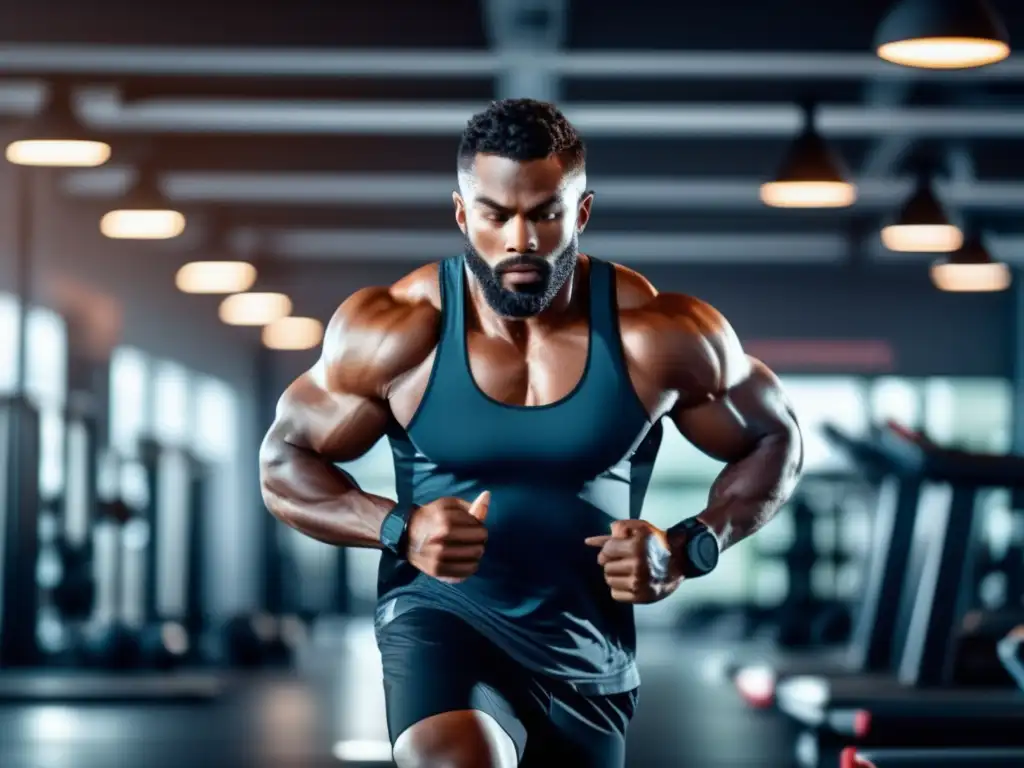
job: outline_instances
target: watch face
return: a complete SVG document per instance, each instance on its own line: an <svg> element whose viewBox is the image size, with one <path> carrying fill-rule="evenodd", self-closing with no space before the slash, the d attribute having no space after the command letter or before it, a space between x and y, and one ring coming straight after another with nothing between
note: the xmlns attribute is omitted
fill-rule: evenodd
<svg viewBox="0 0 1024 768"><path fill-rule="evenodd" d="M707 531L700 532L692 539L688 548L690 557L695 567L705 572L709 572L716 567L719 556L719 550L716 538Z"/></svg>

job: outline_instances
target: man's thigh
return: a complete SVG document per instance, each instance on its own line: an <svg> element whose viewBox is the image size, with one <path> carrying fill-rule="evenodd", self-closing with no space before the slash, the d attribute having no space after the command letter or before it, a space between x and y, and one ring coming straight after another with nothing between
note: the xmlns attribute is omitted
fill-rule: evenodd
<svg viewBox="0 0 1024 768"><path fill-rule="evenodd" d="M381 654L389 736L393 746L403 733L416 724L445 713L475 710L492 718L514 743L518 757L522 758L526 740L526 730L508 694L508 675L501 672L511 663L485 638L454 614L429 608L415 607L401 613L378 631L378 644ZM511 698L522 699L513 691Z"/></svg>
<svg viewBox="0 0 1024 768"><path fill-rule="evenodd" d="M556 764L578 768L621 768L624 763L626 730L637 704L637 691L605 696L582 696L567 685L540 677L522 668L467 623L452 613L425 607L413 607L400 614L378 630L378 645L381 652L389 734L392 744L412 726L443 713L475 710L491 717L512 740L522 766L534 768Z"/></svg>

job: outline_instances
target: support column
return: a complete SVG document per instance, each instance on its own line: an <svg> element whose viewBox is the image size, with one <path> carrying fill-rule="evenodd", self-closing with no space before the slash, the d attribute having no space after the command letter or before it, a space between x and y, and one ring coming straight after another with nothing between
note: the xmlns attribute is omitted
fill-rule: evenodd
<svg viewBox="0 0 1024 768"><path fill-rule="evenodd" d="M492 49L504 58L507 64L497 83L497 98L532 98L556 103L560 97L561 84L559 76L536 64L538 54L550 54L562 49L567 31L568 0L484 0L484 19Z"/></svg>

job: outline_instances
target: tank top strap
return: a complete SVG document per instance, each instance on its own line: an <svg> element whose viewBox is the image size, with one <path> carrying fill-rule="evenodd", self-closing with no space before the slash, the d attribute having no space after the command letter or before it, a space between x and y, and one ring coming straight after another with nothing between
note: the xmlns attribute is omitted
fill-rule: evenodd
<svg viewBox="0 0 1024 768"><path fill-rule="evenodd" d="M462 255L441 260L439 267L439 284L442 321L442 348L445 353L450 352L458 356L450 359L461 359L465 343L464 272Z"/></svg>
<svg viewBox="0 0 1024 768"><path fill-rule="evenodd" d="M469 369L465 325L464 257L460 255L441 260L438 277L441 308L441 334L436 353L429 389L438 387L455 392L472 391L473 385Z"/></svg>
<svg viewBox="0 0 1024 768"><path fill-rule="evenodd" d="M590 256L590 287L591 291L590 302L590 314L591 334L603 341L607 349L611 351L615 364L624 360L619 328L614 266L607 262Z"/></svg>

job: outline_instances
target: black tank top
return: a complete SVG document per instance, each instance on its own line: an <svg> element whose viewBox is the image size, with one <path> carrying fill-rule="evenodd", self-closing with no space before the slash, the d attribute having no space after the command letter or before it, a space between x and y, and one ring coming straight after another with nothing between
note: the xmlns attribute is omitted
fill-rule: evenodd
<svg viewBox="0 0 1024 768"><path fill-rule="evenodd" d="M478 572L461 584L451 585L426 576L385 551L380 564L376 621L378 630L398 613L423 604L459 615L528 669L572 684L583 693L612 694L639 686L632 606L613 601L597 561L598 549L583 544L586 537L608 533L612 520L638 518L661 437L660 423L653 426L630 381L619 332L614 269L610 264L590 258L589 345L584 373L574 390L558 402L542 406L506 405L491 398L478 388L470 370L465 323L466 294L464 257L442 261L439 276L443 327L425 396L406 431L392 421L388 435L394 457L399 505L422 505L445 495L471 500L489 489L488 542Z"/></svg>

